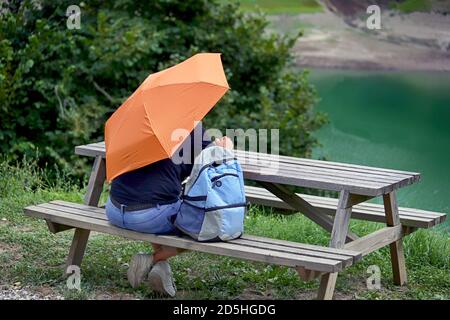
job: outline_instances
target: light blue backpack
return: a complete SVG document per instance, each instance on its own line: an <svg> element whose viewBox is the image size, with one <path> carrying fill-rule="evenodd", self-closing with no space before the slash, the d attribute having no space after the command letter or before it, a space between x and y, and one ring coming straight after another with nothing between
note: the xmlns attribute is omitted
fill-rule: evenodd
<svg viewBox="0 0 450 320"><path fill-rule="evenodd" d="M244 217L246 210L246 203L242 170L232 151L218 146L213 146L205 149L196 157L191 175L185 186L182 197L183 201L174 225L183 232L198 241L225 241L238 238L243 234Z"/></svg>

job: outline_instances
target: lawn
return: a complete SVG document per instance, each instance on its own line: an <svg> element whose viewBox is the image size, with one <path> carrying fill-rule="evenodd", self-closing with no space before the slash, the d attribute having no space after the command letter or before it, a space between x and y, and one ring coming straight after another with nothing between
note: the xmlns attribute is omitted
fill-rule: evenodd
<svg viewBox="0 0 450 320"><path fill-rule="evenodd" d="M221 0L228 2L239 2L242 10L248 12L252 12L260 9L264 12L268 14L291 14L310 13L321 12L322 8L320 4L315 0Z"/></svg>
<svg viewBox="0 0 450 320"><path fill-rule="evenodd" d="M400 11L404 13L410 13L420 11L424 12L428 12L431 10L432 6L432 1L430 0L406 0L399 3L395 2L391 2L391 7Z"/></svg>
<svg viewBox="0 0 450 320"><path fill-rule="evenodd" d="M27 288L32 291L51 292L62 295L67 299L97 299L126 298L149 299L158 297L145 286L133 291L126 281L126 264L134 254L140 251L151 252L148 244L97 233L91 235L81 272L81 291L67 289L66 281L62 276L62 267L74 231L63 232L56 235L49 233L44 221L23 216L22 208L27 205L58 199L81 202L84 190L72 184L62 174L57 183L48 182L44 173L31 163L11 165L2 162L0 166L0 276L1 288ZM409 284L402 288L392 285L391 279L392 275L388 250L385 248L366 257L359 263L339 275L336 294L337 299L450 299L450 248L448 234L431 230L422 230L408 237L405 243L406 262L408 270ZM278 299L313 298L319 281L302 282L292 269L197 253L187 253L171 260L178 289L177 298L194 299L212 299L261 298ZM327 245L329 235L300 214L284 216L268 209L252 207L246 221L246 233L282 239ZM382 275L381 290L370 291L366 288L367 268L371 265L379 265ZM378 223L352 222L352 229L362 235L381 227Z"/></svg>

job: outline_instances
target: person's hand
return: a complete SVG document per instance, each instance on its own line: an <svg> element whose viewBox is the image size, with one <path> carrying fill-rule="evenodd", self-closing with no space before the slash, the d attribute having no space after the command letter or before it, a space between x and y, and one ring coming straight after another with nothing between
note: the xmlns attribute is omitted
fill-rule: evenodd
<svg viewBox="0 0 450 320"><path fill-rule="evenodd" d="M227 149L233 149L233 143L229 137L225 136L221 138L217 138L214 140L214 144L218 146L220 146Z"/></svg>

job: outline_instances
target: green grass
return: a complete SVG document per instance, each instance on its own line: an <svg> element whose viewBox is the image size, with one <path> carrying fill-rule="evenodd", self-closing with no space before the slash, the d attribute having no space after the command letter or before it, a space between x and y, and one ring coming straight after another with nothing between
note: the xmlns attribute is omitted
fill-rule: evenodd
<svg viewBox="0 0 450 320"><path fill-rule="evenodd" d="M45 286L69 299L93 299L102 297L151 299L158 297L144 286L134 291L125 279L126 265L132 255L139 251L150 252L150 246L146 243L128 240L118 237L95 233L91 235L82 269L81 292L66 289L66 281L62 276L62 267L74 231L63 232L56 235L49 233L44 221L23 216L22 208L28 205L58 199L82 202L83 191L61 180L57 183L46 182L45 174L30 162L16 165L0 164L0 284L8 286L19 283L36 291ZM409 281L408 287L400 288L391 284L392 275L388 249L383 249L367 256L359 263L339 275L336 298L371 299L450 299L450 248L448 234L431 230L421 230L408 237L405 242L405 250ZM275 299L312 298L318 286L318 281L302 282L293 269L198 253L186 253L171 260L178 289L177 298L198 299L269 298ZM246 221L246 233L282 239L327 245L329 235L309 220L300 215L284 216L265 208L252 207ZM378 291L368 291L365 286L367 266L378 264L382 273L382 289ZM352 229L362 235L380 228L379 224L359 222L352 222Z"/></svg>
<svg viewBox="0 0 450 320"><path fill-rule="evenodd" d="M241 10L248 12L253 12L259 9L268 14L291 14L310 13L321 12L322 8L320 4L315 0L221 0L228 2L239 2Z"/></svg>
<svg viewBox="0 0 450 320"><path fill-rule="evenodd" d="M406 0L399 3L395 2L391 4L392 8L396 9L404 13L410 13L420 11L424 12L428 12L432 9L432 4L431 0Z"/></svg>

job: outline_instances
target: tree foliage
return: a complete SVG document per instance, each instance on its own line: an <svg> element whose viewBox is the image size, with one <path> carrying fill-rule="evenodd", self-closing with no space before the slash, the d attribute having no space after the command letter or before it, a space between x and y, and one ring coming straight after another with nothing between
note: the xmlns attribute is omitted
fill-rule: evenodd
<svg viewBox="0 0 450 320"><path fill-rule="evenodd" d="M74 145L103 140L104 123L109 116L138 86L148 74L177 63L199 52L220 52L231 89L206 119L207 125L222 128L280 128L281 152L292 155L309 156L312 148L317 142L311 133L324 123L323 115L314 113L313 107L316 99L314 89L308 84L306 74L293 69L291 49L296 39L268 33L266 29L267 22L263 15L250 15L239 12L237 5L208 0L181 0L137 1L127 0L107 1L95 0L79 3L81 10L81 29L68 30L66 8L73 3L69 0L9 1L0 12L0 151L12 158L39 151L41 158L50 163L56 163L61 167L81 168L82 162L72 154Z"/></svg>

